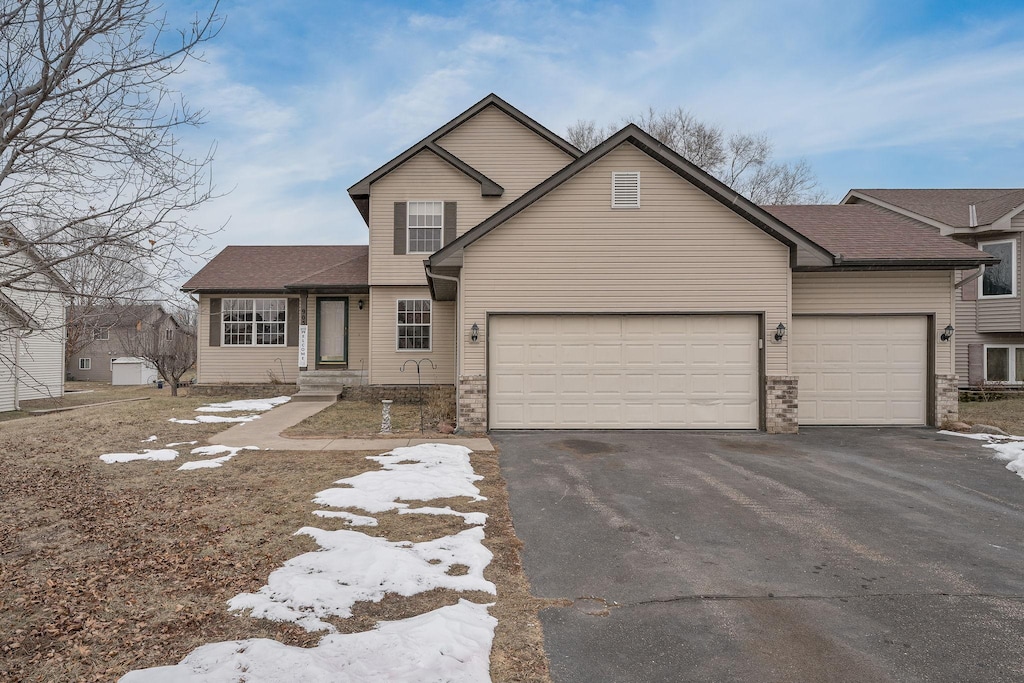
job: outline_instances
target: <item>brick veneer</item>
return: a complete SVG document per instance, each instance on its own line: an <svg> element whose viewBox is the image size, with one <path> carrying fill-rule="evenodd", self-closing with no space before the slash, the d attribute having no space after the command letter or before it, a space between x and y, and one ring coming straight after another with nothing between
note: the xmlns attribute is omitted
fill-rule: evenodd
<svg viewBox="0 0 1024 683"><path fill-rule="evenodd" d="M473 376L460 376L459 380L460 388L458 403L459 426L466 431L477 432L487 431L487 381L485 375L475 375Z"/></svg>
<svg viewBox="0 0 1024 683"><path fill-rule="evenodd" d="M767 376L766 381L766 404L765 408L766 416L765 424L767 432L771 434L798 433L798 378L794 376Z"/></svg>
<svg viewBox="0 0 1024 683"><path fill-rule="evenodd" d="M940 426L947 421L957 421L959 417L959 396L958 385L959 379L957 375L942 375L936 374L935 379L935 425Z"/></svg>

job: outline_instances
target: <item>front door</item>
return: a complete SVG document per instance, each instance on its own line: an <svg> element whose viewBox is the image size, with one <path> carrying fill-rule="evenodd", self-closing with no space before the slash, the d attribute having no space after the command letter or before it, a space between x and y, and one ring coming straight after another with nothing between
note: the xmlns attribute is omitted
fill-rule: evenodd
<svg viewBox="0 0 1024 683"><path fill-rule="evenodd" d="M347 360L347 312L348 302L347 298L317 298L317 365L345 364Z"/></svg>

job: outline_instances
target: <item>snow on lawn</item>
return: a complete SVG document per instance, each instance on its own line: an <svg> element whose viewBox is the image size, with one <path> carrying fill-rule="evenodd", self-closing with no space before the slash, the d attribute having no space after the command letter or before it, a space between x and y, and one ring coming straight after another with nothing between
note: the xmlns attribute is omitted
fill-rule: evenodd
<svg viewBox="0 0 1024 683"><path fill-rule="evenodd" d="M109 464L129 462L139 460L162 461L168 461L173 460L179 456L178 451L171 449L145 449L138 453L112 453L99 456L102 461Z"/></svg>
<svg viewBox="0 0 1024 683"><path fill-rule="evenodd" d="M439 515L448 515L461 516L467 525L485 525L488 514L481 512L471 512L467 513L456 511L447 506L443 508L432 507L404 508L399 510L399 514L416 514Z"/></svg>
<svg viewBox="0 0 1024 683"><path fill-rule="evenodd" d="M143 443L153 442L157 441L157 437L156 435L152 435L148 437L148 438L141 441Z"/></svg>
<svg viewBox="0 0 1024 683"><path fill-rule="evenodd" d="M249 446L237 447L218 445L213 445L195 448L191 452L192 455L216 455L222 453L226 454L212 459L194 461L185 463L178 468L178 470L189 470L221 467L223 463L228 461L237 455L239 451L246 450L259 450L259 448L254 446Z"/></svg>
<svg viewBox="0 0 1024 683"><path fill-rule="evenodd" d="M317 510L312 513L318 517L329 518L340 518L346 520L350 526L377 526L378 522L375 518L367 516L359 515L350 512L340 511Z"/></svg>
<svg viewBox="0 0 1024 683"><path fill-rule="evenodd" d="M419 543L395 542L349 530L327 531L306 526L295 533L310 535L323 549L291 558L269 576L267 584L256 593L242 593L228 601L229 609L236 611L251 609L251 616L295 623L310 631L336 629L320 619L327 616L351 617L351 606L360 601L378 602L389 592L409 597L438 587L459 591L481 591L496 594L495 585L483 577L484 568L490 563L493 554L483 545L484 531L482 527L473 527L457 534ZM454 576L447 573L453 565L466 565L467 574Z"/></svg>
<svg viewBox="0 0 1024 683"><path fill-rule="evenodd" d="M940 434L954 435L981 441L986 441L984 447L992 449L996 452L995 458L1006 462L1006 469L1024 478L1024 437L1010 435L1010 436L983 434L970 434L941 430Z"/></svg>
<svg viewBox="0 0 1024 683"><path fill-rule="evenodd" d="M455 497L469 497L476 501L485 500L473 482L484 478L474 473L469 459L470 449L462 446L445 444L424 444L415 446L397 448L386 454L367 457L382 464L383 470L367 472L334 482L349 487L327 489L318 493L314 499L316 503L332 507L355 507L373 513L409 507L407 503L399 503L395 500L428 500Z"/></svg>
<svg viewBox="0 0 1024 683"><path fill-rule="evenodd" d="M238 400L227 402L210 404L195 408L199 412L219 412L266 411L290 401L290 396L280 396L267 399L258 399Z"/></svg>
<svg viewBox="0 0 1024 683"><path fill-rule="evenodd" d="M193 419L185 419L171 418L167 421L180 424L220 423L237 423L250 422L259 418L259 415L252 414L248 415L229 417L210 415L200 415Z"/></svg>
<svg viewBox="0 0 1024 683"><path fill-rule="evenodd" d="M302 681L306 683L341 683L369 681L386 681L397 683L428 681L448 681L454 683L489 681L489 655L497 620L486 612L488 606L461 600L456 604L403 620L379 623L373 630L361 633L327 635L313 648L292 647L267 639L253 639L209 644L196 649L175 666L159 667L132 672L121 678L121 683L203 683L243 681L250 683L277 683L281 681Z"/></svg>

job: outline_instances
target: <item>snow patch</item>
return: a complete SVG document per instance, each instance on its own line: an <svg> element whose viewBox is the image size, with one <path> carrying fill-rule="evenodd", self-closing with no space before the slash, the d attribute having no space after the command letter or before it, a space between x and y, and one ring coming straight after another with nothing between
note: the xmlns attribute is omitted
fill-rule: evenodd
<svg viewBox="0 0 1024 683"><path fill-rule="evenodd" d="M471 525L485 525L487 518L487 514L482 512L471 512L467 513L454 510L448 506L443 508L433 507L407 508L398 510L400 514L450 515L461 516L466 524Z"/></svg>
<svg viewBox="0 0 1024 683"><path fill-rule="evenodd" d="M220 453L225 453L225 455L215 458L206 460L201 460L185 463L178 468L179 471L221 467L223 463L227 462L238 454L241 450L259 450L259 447L251 446L235 447L219 445L212 445L195 448L191 452L192 455L216 455Z"/></svg>
<svg viewBox="0 0 1024 683"><path fill-rule="evenodd" d="M182 424L217 423L239 423L250 422L259 418L259 415L252 414L246 415L229 417L212 415L200 415L193 419L185 419L171 418L167 421Z"/></svg>
<svg viewBox="0 0 1024 683"><path fill-rule="evenodd" d="M116 453L104 454L99 456L102 461L109 464L129 462L138 460L167 461L173 460L179 456L178 451L171 449L145 449L138 453Z"/></svg>
<svg viewBox="0 0 1024 683"><path fill-rule="evenodd" d="M259 399L237 400L228 402L209 404L196 408L196 412L266 411L290 401L290 396L281 396L267 399Z"/></svg>
<svg viewBox="0 0 1024 683"><path fill-rule="evenodd" d="M1006 463L1006 469L1024 478L1024 437L1013 435L970 434L941 430L941 434L954 435L979 440L988 441L983 446L996 452L995 458Z"/></svg>
<svg viewBox="0 0 1024 683"><path fill-rule="evenodd" d="M340 518L346 520L350 526L377 526L378 522L375 518L367 516L359 515L350 512L342 511L316 510L312 514L325 518Z"/></svg>
<svg viewBox="0 0 1024 683"><path fill-rule="evenodd" d="M313 500L319 504L338 508L355 507L374 513L409 507L407 503L398 503L397 500L429 500L454 497L469 497L476 501L485 500L473 482L484 478L474 473L468 455L473 451L463 446L445 444L423 444L414 446L398 448L383 455L367 457L383 465L383 470L368 472L334 482L347 488L332 488L319 492Z"/></svg>
<svg viewBox="0 0 1024 683"><path fill-rule="evenodd" d="M387 592L409 597L438 587L460 591L481 591L496 594L495 585L483 577L483 570L492 560L492 553L482 544L484 532L482 527L473 527L457 534L419 543L390 541L351 530L328 531L305 526L296 533L310 536L323 548L290 559L268 577L268 583L256 593L242 593L229 600L228 605L232 611L251 610L252 617L293 622L310 631L336 629L321 618L329 616L350 618L352 605L361 601L379 602ZM466 565L468 572L454 577L446 572L455 564Z"/></svg>
<svg viewBox="0 0 1024 683"><path fill-rule="evenodd" d="M429 680L469 683L489 681L489 657L497 620L486 612L489 606L461 600L456 604L403 620L379 623L373 630L354 634L336 634L325 636L315 648L292 647L267 639L253 639L209 644L196 649L175 666L158 667L129 673L120 679L121 683L228 683L244 679L248 683L275 683L288 680L309 683L352 683L364 681L386 681L401 683Z"/></svg>
<svg viewBox="0 0 1024 683"><path fill-rule="evenodd" d="M156 435L152 435L145 439L140 442L143 443L153 442L157 440L157 436Z"/></svg>
<svg viewBox="0 0 1024 683"><path fill-rule="evenodd" d="M194 441L176 442L165 445L169 448L178 446L189 445L195 445L199 441L193 440Z"/></svg>

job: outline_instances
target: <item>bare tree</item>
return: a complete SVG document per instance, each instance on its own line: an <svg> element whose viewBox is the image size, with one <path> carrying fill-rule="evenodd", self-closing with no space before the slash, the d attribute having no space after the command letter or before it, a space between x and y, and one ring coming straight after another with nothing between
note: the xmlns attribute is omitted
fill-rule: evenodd
<svg viewBox="0 0 1024 683"><path fill-rule="evenodd" d="M126 353L134 357L143 359L153 365L162 379L170 384L172 396L178 396L178 386L182 377L195 366L197 357L196 330L197 314L194 307L176 309L175 314L168 314L164 320L152 325L139 325L135 328L122 332L122 343Z"/></svg>
<svg viewBox="0 0 1024 683"><path fill-rule="evenodd" d="M208 230L188 223L188 213L213 195L208 174L214 148L200 155L189 154L178 139L181 130L201 124L202 113L190 108L173 86L173 78L200 56L197 50L217 33L221 24L216 5L182 29L171 28L153 0L3 0L0 10L0 150L0 217L18 226L20 237L0 242L0 290L31 292L46 288L47 279L36 277L44 268L72 274L78 271L112 272L125 267L141 278L135 282L156 287L180 274L184 257L195 254ZM42 258L18 259L30 249Z"/></svg>
<svg viewBox="0 0 1024 683"><path fill-rule="evenodd" d="M701 121L683 108L662 111L650 108L645 112L626 118L623 123L633 123L685 158L758 204L824 203L829 199L826 192L820 188L812 169L805 160L789 163L772 161L773 145L766 135L742 133L727 134L721 126ZM615 126L600 127L594 121L580 120L568 127L566 139L581 150L590 150L615 131Z"/></svg>

